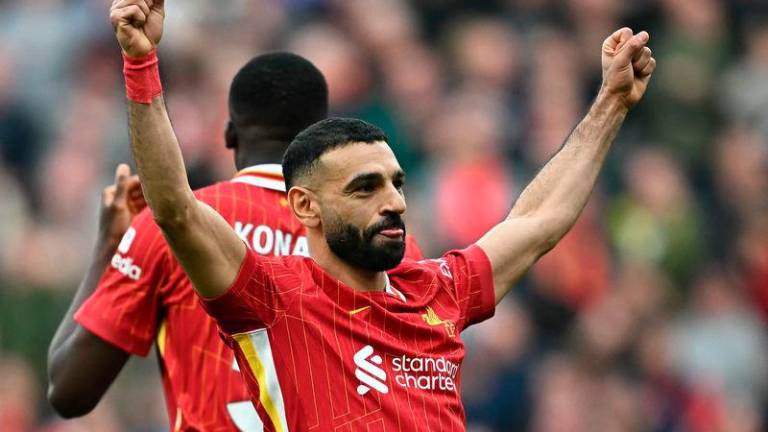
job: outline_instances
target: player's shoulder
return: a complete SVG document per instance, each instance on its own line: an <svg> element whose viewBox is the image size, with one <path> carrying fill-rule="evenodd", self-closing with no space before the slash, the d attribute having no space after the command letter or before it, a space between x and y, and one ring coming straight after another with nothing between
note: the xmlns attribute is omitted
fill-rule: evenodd
<svg viewBox="0 0 768 432"><path fill-rule="evenodd" d="M445 262L444 258L413 260L415 259L404 258L398 266L388 272L389 277L408 280L430 279L438 274L440 266Z"/></svg>
<svg viewBox="0 0 768 432"><path fill-rule="evenodd" d="M476 266L476 262L482 262L481 268L487 268L490 272L490 263L487 257L480 247L475 244L464 249L459 249L448 251L439 258L415 260L406 258L396 267L388 272L390 279L395 282L405 290L416 289L424 293L423 287L449 287L455 284L457 279L464 279L469 271L468 266Z"/></svg>
<svg viewBox="0 0 768 432"><path fill-rule="evenodd" d="M237 183L227 180L223 180L194 190L194 195L199 199L206 202L227 193L243 193L241 185Z"/></svg>
<svg viewBox="0 0 768 432"><path fill-rule="evenodd" d="M268 209L272 209L278 207L285 207L287 203L284 192L270 188L262 187L242 182L229 180L227 181L222 181L198 189L194 191L196 198L219 211L231 208L246 206L251 208L258 207Z"/></svg>
<svg viewBox="0 0 768 432"><path fill-rule="evenodd" d="M387 272L389 277L392 282L403 290L410 291L412 288L424 293L424 287L427 287L440 284L441 274L446 277L447 273L441 273L441 267L445 266L445 262L443 258L415 260L406 258L396 267Z"/></svg>
<svg viewBox="0 0 768 432"><path fill-rule="evenodd" d="M249 252L255 259L262 272L279 284L286 284L298 287L298 285L307 286L312 286L317 279L316 274L320 271L318 265L310 257L301 255L284 255L280 256L268 255L262 255L249 248Z"/></svg>

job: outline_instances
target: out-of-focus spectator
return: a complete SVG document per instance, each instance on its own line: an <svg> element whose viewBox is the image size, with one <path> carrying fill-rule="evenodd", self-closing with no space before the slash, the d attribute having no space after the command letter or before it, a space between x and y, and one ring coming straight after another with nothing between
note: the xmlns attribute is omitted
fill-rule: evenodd
<svg viewBox="0 0 768 432"><path fill-rule="evenodd" d="M432 253L472 243L494 225L503 219L509 211L513 185L503 153L504 137L502 127L505 115L503 106L497 97L479 91L467 89L456 94L444 103L444 107L427 126L425 139L426 149L436 156L425 172L425 176L417 179L418 188L422 188L413 199L420 204L415 212L418 232L426 250ZM470 208L475 209L470 213L465 210Z"/></svg>
<svg viewBox="0 0 768 432"><path fill-rule="evenodd" d="M721 201L727 208L725 216L731 224L737 224L759 215L768 212L768 154L768 136L762 137L756 130L739 127L733 127L721 135L712 159L712 165L717 183L717 192ZM733 233L733 227L728 231Z"/></svg>
<svg viewBox="0 0 768 432"><path fill-rule="evenodd" d="M730 421L728 411L735 407L737 413L744 409L764 406L768 371L768 353L764 331L756 315L744 300L744 294L726 268L714 266L707 271L702 273L695 284L693 307L679 322L673 331L671 341L671 355L676 373L683 378L695 394L692 403L705 405L701 407L692 406L689 421L695 430L707 430L705 421L700 423L698 417L725 423ZM759 413L752 411L749 417L759 417Z"/></svg>
<svg viewBox="0 0 768 432"><path fill-rule="evenodd" d="M704 0L693 2L686 0L660 0L661 8L664 15L662 31L655 34L653 48L658 64L653 85L649 87L648 109L654 134L657 140L672 151L673 155L691 173L702 175L703 165L711 151L712 141L720 124L715 97L717 93L718 75L725 63L730 42L724 2L720 0Z"/></svg>
<svg viewBox="0 0 768 432"><path fill-rule="evenodd" d="M700 263L706 252L706 239L703 235L705 225L694 203L692 193L686 181L684 173L677 162L668 153L652 148L645 148L636 152L628 158L625 169L627 192L615 200L610 213L610 221L613 243L621 255L632 260L644 260L660 265L677 286L684 289L695 274Z"/></svg>
<svg viewBox="0 0 768 432"><path fill-rule="evenodd" d="M39 385L35 381L34 375L31 369L22 359L15 357L4 357L0 352L0 424L5 432L26 432L34 429L37 419L36 407L39 400Z"/></svg>
<svg viewBox="0 0 768 432"><path fill-rule="evenodd" d="M746 222L744 227L737 237L737 258L744 272L744 280L749 294L753 299L764 320L768 323L768 212L764 212L762 216L758 216Z"/></svg>
<svg viewBox="0 0 768 432"><path fill-rule="evenodd" d="M532 369L532 360L531 351L534 346L535 333L527 311L514 299L510 298L502 302L497 308L494 319L473 327L461 336L467 341L467 355L463 377L462 393L466 404L468 424L475 427L484 426L496 430L508 429L517 430L525 430L528 423L528 412L530 405L530 389L529 376Z"/></svg>
<svg viewBox="0 0 768 432"><path fill-rule="evenodd" d="M589 430L590 396L594 396L589 386L590 382L588 375L573 359L566 356L552 356L546 360L535 376L533 401L534 407L532 418L531 430L535 432L580 432Z"/></svg>
<svg viewBox="0 0 768 432"><path fill-rule="evenodd" d="M13 63L13 58L10 53L0 47L0 162L15 178L17 182L23 189L27 203L32 209L39 210L40 204L40 194L37 187L39 178L37 171L39 158L41 157L43 133L38 120L34 116L30 106L25 106L20 97L23 96L15 89L19 84L15 78L19 72L18 66Z"/></svg>
<svg viewBox="0 0 768 432"><path fill-rule="evenodd" d="M574 126L582 109L582 68L584 64L579 59L576 47L562 31L544 27L534 37L532 51L533 55L530 90L530 122L527 141L523 151L527 161L533 167L539 167L549 159L563 143Z"/></svg>
<svg viewBox="0 0 768 432"><path fill-rule="evenodd" d="M762 133L764 137L768 137L768 88L765 84L768 80L768 25L768 20L752 23L747 32L746 41L747 46L744 58L728 71L723 81L722 104L724 112L731 122L749 125Z"/></svg>
<svg viewBox="0 0 768 432"><path fill-rule="evenodd" d="M598 206L593 199L572 229L553 250L542 258L531 273L532 279L539 293L555 301L559 301L573 309L580 309L588 306L603 298L609 288L611 263L604 232L598 219Z"/></svg>
<svg viewBox="0 0 768 432"><path fill-rule="evenodd" d="M446 31L448 35L446 41L453 71L449 74L463 87L498 95L506 107L506 116L503 123L505 137L510 144L518 146L527 130L525 126L527 119L526 109L527 99L524 60L527 54L520 33L506 21L496 17L473 17L466 19L459 19L449 25ZM517 149L508 147L506 153Z"/></svg>
<svg viewBox="0 0 768 432"><path fill-rule="evenodd" d="M569 16L572 17L580 57L585 61L585 71L591 85L599 85L601 77L601 52L593 48L601 45L603 40L600 35L610 34L614 30L621 27L621 13L623 9L631 7L629 3L618 0L569 0L567 3Z"/></svg>
<svg viewBox="0 0 768 432"><path fill-rule="evenodd" d="M522 47L517 35L508 24L498 18L473 18L466 20L462 20L452 24L450 39L451 50L458 76L466 86L504 90L513 86L521 78L522 68L521 59Z"/></svg>
<svg viewBox="0 0 768 432"><path fill-rule="evenodd" d="M384 89L395 109L398 117L408 128L411 134L415 134L438 109L443 97L444 78L440 59L426 47L417 43L410 43L398 48L390 54L383 56L381 65L384 82Z"/></svg>
<svg viewBox="0 0 768 432"><path fill-rule="evenodd" d="M409 5L404 0L365 0L353 2L337 0L332 2L339 10L345 26L358 38L366 51L385 57L394 55L391 51L420 39L420 33L415 21L415 17Z"/></svg>
<svg viewBox="0 0 768 432"><path fill-rule="evenodd" d="M331 107L335 112L352 110L354 106L362 103L371 96L369 92L372 85L372 76L363 53L355 41L347 38L342 31L327 24L316 23L300 29L293 36L287 47L292 51L297 53L309 59L319 68L326 78L329 88L329 95Z"/></svg>
<svg viewBox="0 0 768 432"><path fill-rule="evenodd" d="M5 279L10 269L11 263L14 262L11 252L14 248L11 246L19 244L21 236L31 218L28 211L28 204L23 190L17 180L0 164L0 200L3 204L0 207L0 218L3 222L0 225L0 238L4 244L0 249L0 279Z"/></svg>

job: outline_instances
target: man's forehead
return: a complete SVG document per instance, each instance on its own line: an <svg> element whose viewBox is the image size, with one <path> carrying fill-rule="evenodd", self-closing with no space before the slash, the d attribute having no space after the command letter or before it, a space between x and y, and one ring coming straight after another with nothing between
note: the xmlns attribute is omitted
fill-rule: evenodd
<svg viewBox="0 0 768 432"><path fill-rule="evenodd" d="M364 172L380 172L388 174L392 172L400 170L400 166L393 152L386 142L378 141L374 143L355 143L338 147L322 155L319 159L322 168L328 179L344 180L357 173Z"/></svg>

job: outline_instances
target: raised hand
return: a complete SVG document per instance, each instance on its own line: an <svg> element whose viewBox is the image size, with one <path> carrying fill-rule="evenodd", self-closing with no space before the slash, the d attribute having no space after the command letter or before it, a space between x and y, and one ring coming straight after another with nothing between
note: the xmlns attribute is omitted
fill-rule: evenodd
<svg viewBox="0 0 768 432"><path fill-rule="evenodd" d="M114 0L110 10L110 20L114 29L119 43L122 49L129 57L141 57L146 55L156 47L162 37L164 16L164 0Z"/></svg>
<svg viewBox="0 0 768 432"><path fill-rule="evenodd" d="M129 227L136 213L146 206L142 195L138 177L130 174L130 168L125 164L120 164L116 169L114 183L103 190L102 195L102 204L99 222L99 241L105 244L117 245Z"/></svg>
<svg viewBox="0 0 768 432"><path fill-rule="evenodd" d="M144 209L148 205L144 197L141 184L137 175L133 175L127 180L126 191L126 204L129 211L133 218Z"/></svg>
<svg viewBox="0 0 768 432"><path fill-rule="evenodd" d="M625 27L615 32L604 41L602 48L602 59L603 81L601 91L617 96L628 109L639 103L645 92L651 76L656 66L656 61L652 56L652 50L646 46L649 39L648 33L644 31L634 35L631 29Z"/></svg>

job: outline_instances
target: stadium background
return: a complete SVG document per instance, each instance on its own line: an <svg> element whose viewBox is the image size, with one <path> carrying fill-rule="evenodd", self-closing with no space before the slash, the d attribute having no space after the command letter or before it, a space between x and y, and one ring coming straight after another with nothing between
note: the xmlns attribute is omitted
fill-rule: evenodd
<svg viewBox="0 0 768 432"><path fill-rule="evenodd" d="M573 230L499 307L495 318L468 331L463 387L469 431L766 431L768 288L768 32L767 7L759 0L472 0L285 0L167 0L168 20L161 55L168 105L196 187L233 175L233 163L223 144L227 86L238 67L258 52L288 48L313 59L329 80L333 113L360 117L383 127L408 174L408 225L429 255L471 242L506 214L514 197L560 144L584 112L600 83L600 42L622 24L649 31L659 66L647 96L623 128L591 203ZM91 255L100 189L110 181L115 164L129 159L119 51L109 26L107 0L0 0L0 395L0 431L167 431L167 426L154 357L132 361L94 413L75 422L58 421L44 401L46 348Z"/></svg>

